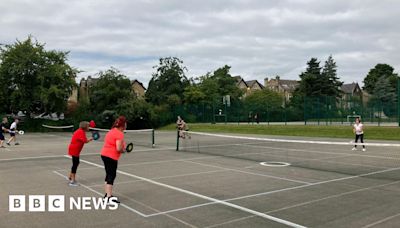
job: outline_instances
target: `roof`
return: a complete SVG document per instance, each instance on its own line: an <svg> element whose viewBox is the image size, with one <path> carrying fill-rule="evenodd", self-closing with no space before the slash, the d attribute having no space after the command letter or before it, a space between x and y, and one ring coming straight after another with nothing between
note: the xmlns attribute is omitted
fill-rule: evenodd
<svg viewBox="0 0 400 228"><path fill-rule="evenodd" d="M265 87L256 80L251 80L249 81L245 81L245 83L246 83L248 87L252 87L255 85L253 84L257 84L261 87L259 88L263 88Z"/></svg>
<svg viewBox="0 0 400 228"><path fill-rule="evenodd" d="M341 86L341 90L345 93L353 93L356 88L359 87L358 83L353 83L355 82L348 84L344 84Z"/></svg>
<svg viewBox="0 0 400 228"><path fill-rule="evenodd" d="M135 78L132 82L132 84L136 83L140 85L145 91L146 89L142 83L136 79Z"/></svg>
<svg viewBox="0 0 400 228"><path fill-rule="evenodd" d="M300 82L296 80L292 80L276 79L272 79L269 81L277 81L278 85L285 91L292 92L298 87L299 83Z"/></svg>

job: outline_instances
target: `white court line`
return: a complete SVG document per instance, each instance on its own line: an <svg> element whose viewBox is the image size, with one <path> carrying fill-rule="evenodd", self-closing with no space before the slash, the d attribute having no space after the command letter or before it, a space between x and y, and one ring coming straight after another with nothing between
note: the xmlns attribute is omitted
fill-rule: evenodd
<svg viewBox="0 0 400 228"><path fill-rule="evenodd" d="M249 198L260 196L268 195L282 192L300 189L319 185L346 180L362 177L368 176L381 173L388 172L396 170L400 170L400 168L391 168L393 169L389 169L378 171L368 173L354 176L351 176L340 178L317 182L309 184L302 185L291 187L280 189L265 192L254 194L237 197L224 200L222 200L228 202L232 201ZM209 202L211 203L200 204L184 208L176 209L169 211L165 211L162 213L168 213L172 212L185 210L210 205L217 204L214 202ZM158 214L147 215L149 216L153 216L163 214L161 213L156 213Z"/></svg>
<svg viewBox="0 0 400 228"><path fill-rule="evenodd" d="M400 147L400 144L377 143L358 143L350 142L326 141L322 141L302 140L284 139L262 138L252 137L240 136L236 136L219 134L215 134L199 132L189 132L193 135L201 135L206 136L217 137L232 138L237 140L240 139L253 140L258 141L277 142L292 143L313 144L318 144L339 145L351 145L353 146L357 144L358 145L372 146L387 147Z"/></svg>
<svg viewBox="0 0 400 228"><path fill-rule="evenodd" d="M339 194L332 195L325 197L296 204L265 212L266 213L273 213L293 208L307 205L322 201L347 195L359 192L373 189L391 185L395 184L400 183L400 181L395 181L389 183L373 186L359 189L341 193ZM253 216L248 216L236 219L222 223L213 225L212 226L208 226L208 228L216 227L222 225L224 225L239 221L245 220L256 216L251 215ZM388 218L396 217L397 216L400 215L399 213L395 216L391 216L375 223L373 224L375 225L387 220L389 220Z"/></svg>
<svg viewBox="0 0 400 228"><path fill-rule="evenodd" d="M212 171L199 172L195 173L183 174L177 175L163 176L155 178L150 178L148 179L155 180L159 180L171 178L181 177L194 176L194 175L207 174L221 172L225 172L230 170L214 170ZM133 183L137 182L141 182L144 180L135 180L131 181L117 182L116 184L120 185L121 184ZM95 185L89 185L89 187L93 187L102 186L105 184L99 184Z"/></svg>
<svg viewBox="0 0 400 228"><path fill-rule="evenodd" d="M120 203L121 206L139 215L143 217L147 217L147 215L140 212L122 203ZM89 190L90 191L95 193L100 196L103 196L103 194L93 189L92 188L81 183L80 182L80 186L81 186ZM68 177L56 171L54 171L52 172L62 177L67 178L68 178Z"/></svg>
<svg viewBox="0 0 400 228"><path fill-rule="evenodd" d="M67 155L50 155L46 156L39 156L23 157L4 159L0 159L0 161L9 161L26 160L36 159L51 158L63 158ZM166 150L171 149L175 149L173 148L157 148L155 149L149 149L137 150L133 150L133 153L142 152L153 151ZM81 156L99 155L101 155L100 152L96 152L98 153L83 153L79 155Z"/></svg>
<svg viewBox="0 0 400 228"><path fill-rule="evenodd" d="M385 159L396 160L400 160L400 158L398 157L394 157L386 156L388 157L371 155L361 154L350 153L344 152L345 153L331 152L324 152L312 150L295 149L283 148L279 147L259 146L253 145L249 145L247 146L253 147L271 149L293 151L298 151L308 153L330 154L340 155L344 155L358 157L378 158ZM241 155L254 154L252 153L246 153L242 154L238 154ZM295 157L296 159L296 156L292 156L290 157ZM258 153L253 153L256 154L260 154ZM384 167L379 167L382 168L386 168ZM246 145L242 145L240 146L244 146ZM259 152L262 153L264 152Z"/></svg>
<svg viewBox="0 0 400 228"><path fill-rule="evenodd" d="M27 157L12 158L8 159L0 159L0 161L9 161L26 160L36 159L49 158L62 158L65 156L63 155L52 155L48 156L43 156Z"/></svg>
<svg viewBox="0 0 400 228"><path fill-rule="evenodd" d="M312 150L297 149L283 148L279 147L261 146L256 146L257 143L244 143L242 144L223 144L217 145L197 146L188 146L182 149L184 151L185 149L202 148L218 147L229 146L245 146L247 145L251 147L265 148L268 149L284 150L291 151L297 151L309 153L331 154L342 155L349 155L357 157L377 158L381 159L392 160L400 160L400 158L398 157L393 157L389 156L383 157L385 156L372 155L352 153L342 152L344 153L332 152L324 152ZM242 153L240 154L234 154L230 157L247 155L250 154L258 154L256 153ZM227 157L227 156L215 154L211 154L211 155L223 157ZM189 150L189 152L196 153L194 152ZM389 144L392 145L394 144ZM202 153L205 154L207 153Z"/></svg>
<svg viewBox="0 0 400 228"><path fill-rule="evenodd" d="M197 162L189 161L183 161L186 162L193 163L199 165L211 167L216 168L222 168L233 171L242 173L249 174L253 175L266 177L274 179L284 180L286 181L298 183L305 184L310 184L312 183L308 182L296 180L280 177L269 175L257 173L240 170L238 169L228 168L212 165Z"/></svg>
<svg viewBox="0 0 400 228"><path fill-rule="evenodd" d="M367 225L362 228L367 228L375 226L382 223L390 220L396 217L400 216L400 213L399 213L397 214L396 214L392 216L387 217L383 219Z"/></svg>
<svg viewBox="0 0 400 228"><path fill-rule="evenodd" d="M210 197L193 192L180 188L169 185L146 178L135 175L122 171L117 170L117 172L124 175L143 180L144 181L163 187L180 192L200 198L220 204L255 215L275 222L287 225L287 226L299 228L304 228L304 226L285 220L272 216L247 208L234 204L220 200ZM88 164L99 167L100 168L104 168L104 166L93 163L82 159L81 161Z"/></svg>
<svg viewBox="0 0 400 228"><path fill-rule="evenodd" d="M130 163L119 165L117 166L119 167L123 167L136 166L154 164L158 164L174 162L179 161L198 160L215 157L215 156L210 155L210 156L195 157L191 158L183 159L162 160L163 161L142 162L134 163ZM98 167L87 167L83 168L78 168L81 170L86 170L95 169ZM59 171L67 171L70 169L59 169L61 170L56 170ZM91 155L98 154L100 153L94 153L90 154L85 154L87 155ZM81 155L82 157L82 154Z"/></svg>

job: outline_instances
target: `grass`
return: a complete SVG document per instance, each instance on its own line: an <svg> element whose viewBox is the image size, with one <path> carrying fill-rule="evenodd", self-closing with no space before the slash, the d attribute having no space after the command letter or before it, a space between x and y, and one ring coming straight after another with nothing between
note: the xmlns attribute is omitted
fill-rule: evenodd
<svg viewBox="0 0 400 228"><path fill-rule="evenodd" d="M231 124L189 124L190 130L191 131L221 133L256 134L269 135L296 136L315 137L344 138L353 138L354 136L351 126L331 126L299 125L257 125L251 125L243 124L239 125ZM383 140L400 140L400 127L366 126L364 130L366 139ZM176 124L170 124L157 130L176 130Z"/></svg>

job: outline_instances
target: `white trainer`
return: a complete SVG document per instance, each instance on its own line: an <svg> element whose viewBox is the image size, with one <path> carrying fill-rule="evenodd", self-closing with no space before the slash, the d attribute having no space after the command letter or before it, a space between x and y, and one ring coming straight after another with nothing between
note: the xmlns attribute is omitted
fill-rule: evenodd
<svg viewBox="0 0 400 228"><path fill-rule="evenodd" d="M354 147L353 146L352 151L356 151L357 149L358 148Z"/></svg>

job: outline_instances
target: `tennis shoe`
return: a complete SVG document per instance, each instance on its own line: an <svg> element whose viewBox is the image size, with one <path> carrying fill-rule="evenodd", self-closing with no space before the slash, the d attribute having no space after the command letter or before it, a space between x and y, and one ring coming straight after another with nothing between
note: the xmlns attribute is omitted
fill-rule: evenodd
<svg viewBox="0 0 400 228"><path fill-rule="evenodd" d="M69 186L74 187L76 187L80 185L75 181L70 181L69 184Z"/></svg>
<svg viewBox="0 0 400 228"><path fill-rule="evenodd" d="M353 146L352 151L356 151L357 149L358 148L354 147Z"/></svg>
<svg viewBox="0 0 400 228"><path fill-rule="evenodd" d="M367 149L363 148L362 151L365 152L366 150Z"/></svg>
<svg viewBox="0 0 400 228"><path fill-rule="evenodd" d="M15 144L16 145L20 145L17 141Z"/></svg>
<svg viewBox="0 0 400 228"><path fill-rule="evenodd" d="M7 142L6 144L9 146L11 146L11 144Z"/></svg>

